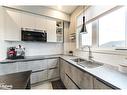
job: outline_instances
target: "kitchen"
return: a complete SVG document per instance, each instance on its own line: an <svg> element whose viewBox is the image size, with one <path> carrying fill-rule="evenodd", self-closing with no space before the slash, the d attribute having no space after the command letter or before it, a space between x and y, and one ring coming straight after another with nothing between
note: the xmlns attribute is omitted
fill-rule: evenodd
<svg viewBox="0 0 127 95"><path fill-rule="evenodd" d="M108 6L102 6L88 5L81 6L75 6L14 6L0 6L0 55L0 80L3 84L0 88L3 89L127 89L127 68L126 61L127 63L126 44L126 39L125 35L126 31L126 6L114 6L116 5ZM85 26L87 31L83 34L81 30L82 26ZM12 81L13 79L8 80L11 75L18 80L16 82ZM118 23L112 23L117 17ZM85 15L85 23L83 23L83 18ZM22 77L27 78L24 82ZM106 31L113 31L110 34ZM18 81L22 82L18 86ZM28 74L28 77L25 77L25 74ZM9 87L3 85L11 85Z"/></svg>

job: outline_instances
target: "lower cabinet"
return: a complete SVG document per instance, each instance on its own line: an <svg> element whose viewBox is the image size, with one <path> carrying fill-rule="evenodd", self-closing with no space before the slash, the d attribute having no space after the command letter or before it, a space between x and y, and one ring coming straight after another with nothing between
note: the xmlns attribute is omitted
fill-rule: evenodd
<svg viewBox="0 0 127 95"><path fill-rule="evenodd" d="M93 76L92 76L89 74L80 70L77 70L77 81L76 82L78 86L82 89L93 89Z"/></svg>
<svg viewBox="0 0 127 95"><path fill-rule="evenodd" d="M78 89L77 85L73 82L75 81L71 81L73 80L66 75L66 79L67 83L66 84L66 88L71 89Z"/></svg>
<svg viewBox="0 0 127 95"><path fill-rule="evenodd" d="M31 84L39 82L46 80L47 80L47 70L42 70L44 71L34 72L31 74Z"/></svg>
<svg viewBox="0 0 127 95"><path fill-rule="evenodd" d="M3 75L13 73L18 72L18 67L17 69L18 65L19 64L13 63L9 63L7 64L0 64L0 75Z"/></svg>
<svg viewBox="0 0 127 95"><path fill-rule="evenodd" d="M51 79L59 77L59 58L55 58L51 59L47 59L47 65L48 75L47 73L48 79Z"/></svg>
<svg viewBox="0 0 127 95"><path fill-rule="evenodd" d="M100 79L95 78L94 79L94 89L113 89L99 80Z"/></svg>
<svg viewBox="0 0 127 95"><path fill-rule="evenodd" d="M58 67L56 67L48 69L48 79L52 79L58 77L59 77L59 71Z"/></svg>

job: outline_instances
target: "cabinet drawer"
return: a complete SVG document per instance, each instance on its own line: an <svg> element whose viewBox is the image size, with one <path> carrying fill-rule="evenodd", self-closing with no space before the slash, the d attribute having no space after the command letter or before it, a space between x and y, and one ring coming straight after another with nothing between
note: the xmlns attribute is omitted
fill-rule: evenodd
<svg viewBox="0 0 127 95"><path fill-rule="evenodd" d="M29 60L29 69L31 69L33 71L43 70L47 69L47 65L46 60L37 60L39 61L34 61L30 62Z"/></svg>
<svg viewBox="0 0 127 95"><path fill-rule="evenodd" d="M103 83L99 80L95 78L94 79L94 89L112 89L112 88Z"/></svg>
<svg viewBox="0 0 127 95"><path fill-rule="evenodd" d="M58 67L54 67L56 68L52 68L48 69L48 79L50 79L54 78L59 77L59 71Z"/></svg>
<svg viewBox="0 0 127 95"><path fill-rule="evenodd" d="M6 64L0 64L0 75L8 74L18 72L17 63L10 63Z"/></svg>
<svg viewBox="0 0 127 95"><path fill-rule="evenodd" d="M47 70L43 70L45 71L36 72L31 74L31 84L39 82L46 80L47 80Z"/></svg>
<svg viewBox="0 0 127 95"><path fill-rule="evenodd" d="M48 68L51 68L58 67L59 64L57 63L59 63L58 60L59 62L58 58L54 58L56 59L49 59L47 60L47 64Z"/></svg>

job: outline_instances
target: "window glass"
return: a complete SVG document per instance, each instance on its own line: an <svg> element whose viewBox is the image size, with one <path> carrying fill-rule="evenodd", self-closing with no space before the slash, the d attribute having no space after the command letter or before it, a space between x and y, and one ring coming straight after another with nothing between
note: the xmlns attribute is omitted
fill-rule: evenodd
<svg viewBox="0 0 127 95"><path fill-rule="evenodd" d="M99 19L99 47L125 47L125 9L123 8L121 8L104 16Z"/></svg>
<svg viewBox="0 0 127 95"><path fill-rule="evenodd" d="M81 33L83 34L80 34L81 43L81 46L88 45L90 45L91 47L92 43L92 23L90 23L86 25L87 31L89 33L85 34ZM81 29L81 28L80 27L80 29Z"/></svg>

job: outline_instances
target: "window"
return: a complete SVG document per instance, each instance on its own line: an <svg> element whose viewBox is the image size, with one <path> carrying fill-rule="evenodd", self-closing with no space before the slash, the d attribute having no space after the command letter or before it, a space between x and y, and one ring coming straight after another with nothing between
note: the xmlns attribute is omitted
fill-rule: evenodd
<svg viewBox="0 0 127 95"><path fill-rule="evenodd" d="M125 8L121 8L108 14L100 18L99 19L99 47L125 47Z"/></svg>
<svg viewBox="0 0 127 95"><path fill-rule="evenodd" d="M87 31L89 33L85 34L80 34L80 41L81 43L80 42L81 46L80 44L81 47L85 45L90 45L91 47L92 43L92 23L90 23L86 25ZM81 28L80 29L81 31Z"/></svg>

